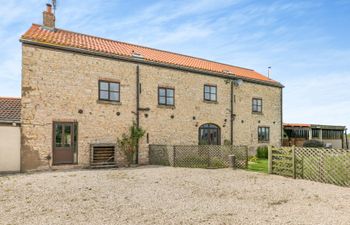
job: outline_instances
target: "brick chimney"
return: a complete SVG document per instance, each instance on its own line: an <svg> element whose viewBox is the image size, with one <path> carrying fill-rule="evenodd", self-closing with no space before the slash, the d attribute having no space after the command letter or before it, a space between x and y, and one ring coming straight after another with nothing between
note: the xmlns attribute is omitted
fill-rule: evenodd
<svg viewBox="0 0 350 225"><path fill-rule="evenodd" d="M46 12L45 10L43 13L43 26L50 29L54 29L55 27L55 16L52 11L52 5L50 4L45 5L47 6Z"/></svg>

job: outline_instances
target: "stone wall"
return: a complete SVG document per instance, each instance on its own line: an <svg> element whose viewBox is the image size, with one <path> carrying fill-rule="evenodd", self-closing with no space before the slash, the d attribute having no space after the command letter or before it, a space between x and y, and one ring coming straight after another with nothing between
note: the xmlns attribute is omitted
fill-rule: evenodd
<svg viewBox="0 0 350 225"><path fill-rule="evenodd" d="M154 144L185 145L198 145L198 130L201 125L207 123L212 123L218 125L221 129L221 144L226 139L230 139L230 128L229 124L230 118L230 114L228 110L230 107L230 85L225 83L224 79L185 72L150 66L141 66L140 71L141 81L143 90L140 97L141 107L149 107L151 111L142 113L140 120L140 124L146 129L149 134L149 143ZM170 87L175 88L175 107L158 106L158 95L157 91L158 87ZM217 102L207 102L203 100L203 91L205 84L217 85ZM144 114L148 114L147 119ZM144 139L143 144L146 144Z"/></svg>
<svg viewBox="0 0 350 225"><path fill-rule="evenodd" d="M240 87L234 87L235 102L234 105L234 114L236 114L234 125L234 139L233 143L239 145L246 145L250 146L250 150L255 150L257 146L266 145L280 146L282 139L281 133L282 131L281 99L282 89L261 85L244 82ZM270 128L270 141L266 143L258 143L258 127L260 126ZM262 98L262 113L252 113L252 98ZM254 151L250 151L250 154L254 154Z"/></svg>
<svg viewBox="0 0 350 225"><path fill-rule="evenodd" d="M78 121L78 163L84 166L89 164L90 143L115 143L122 133L127 132L135 117L131 112L136 109L136 75L136 65L105 59L58 51L49 50L36 47L32 47L24 45L23 50L22 95L22 170L38 169L42 166L47 167L48 163L45 158L48 154L52 155L52 121ZM107 104L98 102L98 79L107 79L121 81L121 104ZM80 109L84 110L82 114L78 113ZM119 117L116 112L120 112Z"/></svg>
<svg viewBox="0 0 350 225"><path fill-rule="evenodd" d="M136 64L116 60L36 47L23 44L22 87L22 160L21 165L23 171L34 169L47 168L48 163L45 157L52 154L52 121L73 121L78 122L78 164L84 166L89 165L89 145L95 143L114 143L128 128L136 118L134 113L136 109ZM221 143L230 139L230 85L221 78L147 65L140 65L140 80L141 86L140 107L151 109L140 113L140 125L147 131L149 142L144 137L140 146L140 163L148 163L148 144L198 144L198 127L205 123L213 123L221 127ZM259 125L269 126L271 130L271 144L280 146L281 134L281 110L280 99L281 89L279 88L245 82L240 86L234 88L235 99L233 112L237 115L234 121L234 144L259 145L257 138L257 129ZM98 79L119 81L121 85L121 102L117 104L103 103L98 100ZM158 94L156 89L160 86L171 87L175 88L175 107L158 106ZM217 85L218 97L218 103L208 103L203 101L203 84L212 84ZM263 97L263 114L252 114L252 97ZM123 156L119 154L118 160L123 161ZM83 109L83 113L77 113Z"/></svg>

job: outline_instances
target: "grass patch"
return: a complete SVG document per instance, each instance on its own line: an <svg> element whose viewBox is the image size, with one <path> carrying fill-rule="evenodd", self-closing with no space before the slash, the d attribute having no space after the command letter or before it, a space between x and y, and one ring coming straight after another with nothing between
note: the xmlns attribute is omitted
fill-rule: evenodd
<svg viewBox="0 0 350 225"><path fill-rule="evenodd" d="M257 159L256 162L248 162L248 170L253 171L259 172L268 173L268 160L266 159Z"/></svg>

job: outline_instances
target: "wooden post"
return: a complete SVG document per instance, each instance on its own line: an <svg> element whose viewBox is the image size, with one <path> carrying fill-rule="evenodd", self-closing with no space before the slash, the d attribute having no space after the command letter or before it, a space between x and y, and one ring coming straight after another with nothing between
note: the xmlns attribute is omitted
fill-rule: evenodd
<svg viewBox="0 0 350 225"><path fill-rule="evenodd" d="M246 168L247 170L248 168L248 161L249 153L248 146L245 146L246 160L246 166L245 164Z"/></svg>
<svg viewBox="0 0 350 225"><path fill-rule="evenodd" d="M292 149L292 159L293 173L293 178L296 179L296 170L295 155L295 147L293 144Z"/></svg>
<svg viewBox="0 0 350 225"><path fill-rule="evenodd" d="M272 174L272 148L269 144L268 149L268 173L271 174Z"/></svg>
<svg viewBox="0 0 350 225"><path fill-rule="evenodd" d="M236 169L236 156L234 155L229 155L228 158L229 156L229 160L230 166L231 168Z"/></svg>
<svg viewBox="0 0 350 225"><path fill-rule="evenodd" d="M173 167L176 167L176 147L174 144L173 149Z"/></svg>
<svg viewBox="0 0 350 225"><path fill-rule="evenodd" d="M207 167L210 168L210 148L211 147L207 146L208 153L207 157L208 155Z"/></svg>
<svg viewBox="0 0 350 225"><path fill-rule="evenodd" d="M302 169L302 179L304 179L304 156L302 156L302 163L301 161Z"/></svg>

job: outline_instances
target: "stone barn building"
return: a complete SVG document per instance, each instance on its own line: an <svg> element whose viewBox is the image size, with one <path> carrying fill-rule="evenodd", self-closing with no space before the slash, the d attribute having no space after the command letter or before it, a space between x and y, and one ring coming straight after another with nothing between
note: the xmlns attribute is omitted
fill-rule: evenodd
<svg viewBox="0 0 350 225"><path fill-rule="evenodd" d="M148 144L179 144L196 145L200 143L221 145L225 142L237 145L248 145L252 147L268 144L280 146L282 139L282 93L283 85L253 70L184 55L68 31L56 28L54 15L49 4L44 14L43 25L33 24L21 38L22 48L21 167L23 171L48 168L48 166L66 164L89 167L92 147L115 147L116 140L122 136L134 122L146 131L145 137L141 140L137 157L137 164L148 164ZM117 163L123 164L123 156L117 151Z"/></svg>

